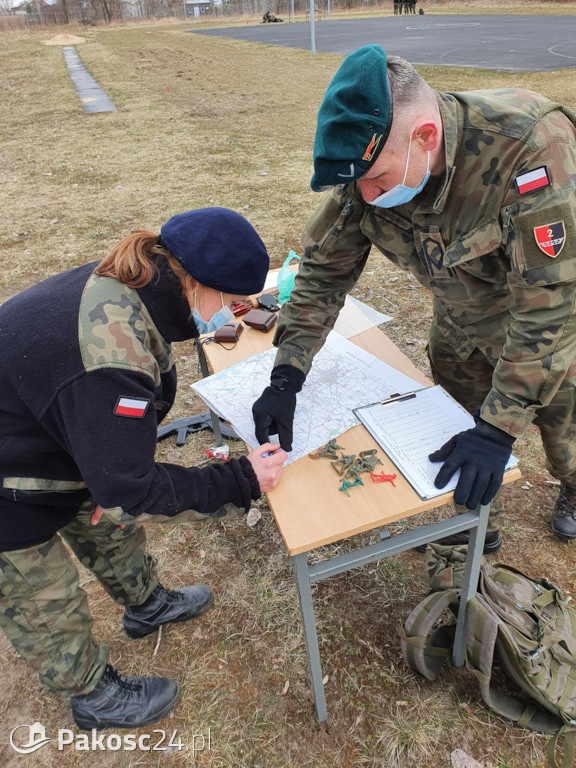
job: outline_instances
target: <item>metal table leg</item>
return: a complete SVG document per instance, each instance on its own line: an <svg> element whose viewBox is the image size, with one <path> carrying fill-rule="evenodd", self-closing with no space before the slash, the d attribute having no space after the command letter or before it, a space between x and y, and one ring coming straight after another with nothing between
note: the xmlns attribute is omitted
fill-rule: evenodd
<svg viewBox="0 0 576 768"><path fill-rule="evenodd" d="M311 584L342 572L413 548L418 545L463 531L469 530L469 546L463 579L462 594L459 607L453 652L453 664L460 667L464 662L466 647L465 627L467 602L476 593L490 506L480 506L478 511L467 511L455 517L440 522L423 525L401 534L379 536L379 541L357 550L333 557L310 566L307 553L296 555L291 558L297 582L300 606L304 628L307 656L317 718L320 723L328 719L315 617L312 600Z"/></svg>
<svg viewBox="0 0 576 768"><path fill-rule="evenodd" d="M307 553L292 556L292 562L295 572L298 589L301 612L303 621L309 668L312 684L317 721L324 722L327 718L327 711L316 626L314 611L313 607Z"/></svg>
<svg viewBox="0 0 576 768"><path fill-rule="evenodd" d="M453 665L457 667L464 665L466 651L466 637L465 633L466 615L466 607L469 600L473 597L477 590L481 564L490 508L490 504L480 506L478 514L478 525L470 529L469 542L457 619L452 658Z"/></svg>
<svg viewBox="0 0 576 768"><path fill-rule="evenodd" d="M198 339L194 339L195 346L198 354L201 371L204 378L210 375L207 362L203 348L201 343L199 343ZM214 433L217 447L223 444L219 418L210 409L210 412L212 427Z"/></svg>

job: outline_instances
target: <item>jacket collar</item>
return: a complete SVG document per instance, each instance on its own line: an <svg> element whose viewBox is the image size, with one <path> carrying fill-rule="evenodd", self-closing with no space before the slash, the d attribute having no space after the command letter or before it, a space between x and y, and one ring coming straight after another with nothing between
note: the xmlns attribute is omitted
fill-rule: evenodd
<svg viewBox="0 0 576 768"><path fill-rule="evenodd" d="M434 213L441 213L445 206L456 169L455 164L456 156L462 133L462 117L461 108L451 94L439 94L437 96L443 127L445 159L445 173L432 206Z"/></svg>
<svg viewBox="0 0 576 768"><path fill-rule="evenodd" d="M155 324L163 338L169 343L187 340L198 337L198 332L191 316L190 307L184 295L181 283L163 259L157 263L158 275L146 286L137 290L141 299L147 308Z"/></svg>

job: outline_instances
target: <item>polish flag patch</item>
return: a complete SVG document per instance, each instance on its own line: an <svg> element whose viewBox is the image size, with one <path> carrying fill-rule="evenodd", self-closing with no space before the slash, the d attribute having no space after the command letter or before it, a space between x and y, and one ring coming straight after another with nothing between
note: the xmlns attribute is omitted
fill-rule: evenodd
<svg viewBox="0 0 576 768"><path fill-rule="evenodd" d="M519 195L524 195L537 190L550 186L551 182L547 167L546 166L542 166L535 169L521 174L515 178L515 185Z"/></svg>
<svg viewBox="0 0 576 768"><path fill-rule="evenodd" d="M143 418L149 405L150 401L145 399L125 397L127 396L120 396L114 409L114 414L118 416L133 418Z"/></svg>

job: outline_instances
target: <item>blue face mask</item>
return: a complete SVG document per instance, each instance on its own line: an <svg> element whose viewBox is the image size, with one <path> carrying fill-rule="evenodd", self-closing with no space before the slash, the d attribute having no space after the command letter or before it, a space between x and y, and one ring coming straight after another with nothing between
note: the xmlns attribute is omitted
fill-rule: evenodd
<svg viewBox="0 0 576 768"><path fill-rule="evenodd" d="M410 155L410 151L412 140L412 134L411 132L405 171L402 183L395 186L377 197L368 204L382 208L390 208L405 204L410 201L423 190L430 176L430 172L429 168L430 162L430 152L427 152L427 169L423 180L417 188L410 187L404 184L408 170Z"/></svg>
<svg viewBox="0 0 576 768"><path fill-rule="evenodd" d="M228 322L235 320L235 316L228 306L224 306L223 299L221 293L222 303L222 308L211 317L209 321L204 321L196 307L194 309L192 315L193 320L200 335L214 332L225 325Z"/></svg>

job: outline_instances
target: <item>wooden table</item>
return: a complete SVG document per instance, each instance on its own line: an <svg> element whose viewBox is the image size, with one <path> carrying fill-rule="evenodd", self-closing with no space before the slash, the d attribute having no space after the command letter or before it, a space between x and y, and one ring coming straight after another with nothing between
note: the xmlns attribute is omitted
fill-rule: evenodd
<svg viewBox="0 0 576 768"><path fill-rule="evenodd" d="M317 718L321 722L328 719L311 589L312 584L333 575L462 531L470 530L470 542L466 563L453 652L453 665L462 666L465 656L465 606L476 591L488 519L489 505L434 523L422 525L392 537L385 528L391 523L443 505L453 500L452 492L423 501L361 424L345 432L337 441L350 454L376 447L385 464L376 468L388 474L396 474L395 484L366 482L362 488L350 490L351 498L339 491L338 478L327 460L304 457L285 467L278 487L268 494L269 504L292 561L297 582ZM235 348L228 351L214 343L199 347L199 355L204 350L209 363L216 372L270 347L274 330L265 333L246 327ZM432 384L381 330L373 328L349 340L426 386ZM368 531L380 531L378 542L309 565L308 554L318 548ZM508 483L521 477L518 468L506 473L504 482Z"/></svg>

